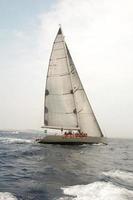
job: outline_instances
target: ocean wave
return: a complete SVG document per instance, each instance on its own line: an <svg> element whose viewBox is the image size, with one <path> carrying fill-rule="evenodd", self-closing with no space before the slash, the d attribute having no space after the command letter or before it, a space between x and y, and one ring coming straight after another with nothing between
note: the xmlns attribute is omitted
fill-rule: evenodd
<svg viewBox="0 0 133 200"><path fill-rule="evenodd" d="M0 192L0 200L17 200L17 198L12 194L8 192Z"/></svg>
<svg viewBox="0 0 133 200"><path fill-rule="evenodd" d="M98 143L94 144L91 145L95 146L104 146L106 144L101 143Z"/></svg>
<svg viewBox="0 0 133 200"><path fill-rule="evenodd" d="M129 189L133 189L133 173L125 171L119 170L109 170L111 171L103 172L101 178L102 176L104 180L112 182L116 184L118 184L125 187Z"/></svg>
<svg viewBox="0 0 133 200"><path fill-rule="evenodd" d="M78 185L61 188L63 191L65 195L69 195L69 197L66 197L66 196L59 199L60 200L128 200L126 199L131 200L133 199L133 192L129 186L132 186L133 184L133 173L119 170L110 170L112 171L104 172L102 174L104 177L105 178L101 181L99 181L85 185ZM117 183L122 183L120 182L124 182L124 184L119 184ZM128 187L125 186L128 184ZM112 180L113 178L113 182Z"/></svg>
<svg viewBox="0 0 133 200"><path fill-rule="evenodd" d="M101 173L103 174L103 175L112 177L116 178L120 178L125 180L125 179L129 180L130 178L133 182L133 173L125 171L119 170L111 170L109 171Z"/></svg>
<svg viewBox="0 0 133 200"><path fill-rule="evenodd" d="M113 185L112 183L99 181L100 182L96 182L86 185L79 185L67 187L62 189L65 195L69 195L71 196L67 199L76 200L126 200L133 199L133 191ZM68 198L66 197L62 198L58 199L60 200L64 200Z"/></svg>
<svg viewBox="0 0 133 200"><path fill-rule="evenodd" d="M17 131L11 131L12 134L19 134L21 132Z"/></svg>
<svg viewBox="0 0 133 200"><path fill-rule="evenodd" d="M104 146L106 144L101 143L97 143L99 144L96 143L94 144L89 144L92 146ZM88 147L88 144L83 144L82 147Z"/></svg>
<svg viewBox="0 0 133 200"><path fill-rule="evenodd" d="M10 144L15 144L13 143L18 144L29 143L33 143L33 140L27 139L16 138L8 137L0 137L0 141L1 143Z"/></svg>

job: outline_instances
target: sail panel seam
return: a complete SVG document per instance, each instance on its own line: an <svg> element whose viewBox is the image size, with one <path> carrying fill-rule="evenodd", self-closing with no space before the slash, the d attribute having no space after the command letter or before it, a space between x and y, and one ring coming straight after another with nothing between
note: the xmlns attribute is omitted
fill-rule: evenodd
<svg viewBox="0 0 133 200"><path fill-rule="evenodd" d="M65 57L67 56L63 57L56 58L56 60L65 59L67 58Z"/></svg>
<svg viewBox="0 0 133 200"><path fill-rule="evenodd" d="M65 74L58 74L50 75L46 76L49 78L50 77L54 77L67 76L71 74L67 73Z"/></svg>
<svg viewBox="0 0 133 200"><path fill-rule="evenodd" d="M49 111L48 113L52 113L57 114L66 115L68 114L71 115L69 114L76 115L72 112L64 112L66 113L60 112L53 112ZM47 113L46 112L46 114L47 114Z"/></svg>
<svg viewBox="0 0 133 200"><path fill-rule="evenodd" d="M59 43L63 43L63 41L59 41L57 42L58 41L54 42L54 44Z"/></svg>
<svg viewBox="0 0 133 200"><path fill-rule="evenodd" d="M63 48L54 48L54 51L63 50L65 49Z"/></svg>
<svg viewBox="0 0 133 200"><path fill-rule="evenodd" d="M54 94L50 93L47 95L55 95L59 96L66 95L72 95L72 93L70 92L66 93L61 93L63 94L52 93Z"/></svg>

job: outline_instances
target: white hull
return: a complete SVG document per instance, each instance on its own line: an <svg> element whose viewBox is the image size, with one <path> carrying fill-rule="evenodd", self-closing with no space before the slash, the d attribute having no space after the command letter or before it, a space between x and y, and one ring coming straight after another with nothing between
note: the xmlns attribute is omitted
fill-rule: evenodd
<svg viewBox="0 0 133 200"><path fill-rule="evenodd" d="M77 138L73 137L57 136L53 135L55 136L51 135L53 136L47 136L43 138L35 140L39 143L48 144L58 144L67 145L76 144L74 145L83 144L95 144L102 143L106 144L105 139L104 137L78 137Z"/></svg>

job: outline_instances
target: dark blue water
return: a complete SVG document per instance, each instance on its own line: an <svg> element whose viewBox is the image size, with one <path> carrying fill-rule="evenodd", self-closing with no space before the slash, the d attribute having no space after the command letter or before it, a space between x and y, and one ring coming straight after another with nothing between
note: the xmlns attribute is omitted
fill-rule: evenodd
<svg viewBox="0 0 133 200"><path fill-rule="evenodd" d="M49 145L38 144L33 140L38 137L38 134L19 132L1 132L0 133L0 200L4 199L5 200L57 200L71 199L82 200L120 200L133 199L133 140L123 139L108 139L108 145L93 145L71 146Z"/></svg>

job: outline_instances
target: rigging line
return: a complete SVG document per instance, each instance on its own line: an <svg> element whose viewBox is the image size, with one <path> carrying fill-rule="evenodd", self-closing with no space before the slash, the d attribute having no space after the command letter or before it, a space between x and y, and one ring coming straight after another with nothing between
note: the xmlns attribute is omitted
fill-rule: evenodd
<svg viewBox="0 0 133 200"><path fill-rule="evenodd" d="M81 113L83 110L83 108L78 111L77 112L81 114L88 114L93 116L94 118L93 113L94 112L87 112Z"/></svg>
<svg viewBox="0 0 133 200"><path fill-rule="evenodd" d="M72 75L73 74L76 72L74 68L71 70Z"/></svg>
<svg viewBox="0 0 133 200"><path fill-rule="evenodd" d="M83 88L79 89L80 87L80 83L76 89L74 86L74 93L78 90L83 90Z"/></svg>
<svg viewBox="0 0 133 200"><path fill-rule="evenodd" d="M77 111L79 113L84 109L79 109L81 110Z"/></svg>
<svg viewBox="0 0 133 200"><path fill-rule="evenodd" d="M84 88L80 89L76 89L75 91L72 92L76 93L78 91L84 90L82 89Z"/></svg>

